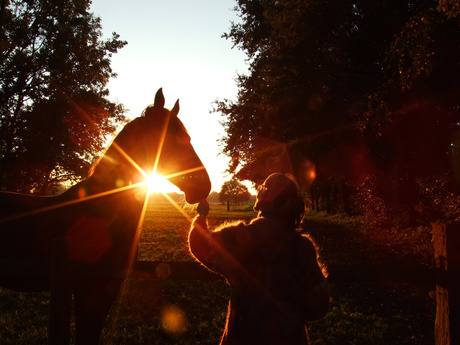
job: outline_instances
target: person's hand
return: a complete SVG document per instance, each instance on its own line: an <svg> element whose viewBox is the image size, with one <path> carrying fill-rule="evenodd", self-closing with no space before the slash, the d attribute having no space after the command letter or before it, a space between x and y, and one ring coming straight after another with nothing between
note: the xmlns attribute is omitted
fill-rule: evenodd
<svg viewBox="0 0 460 345"><path fill-rule="evenodd" d="M200 201L197 207L197 211L200 216L206 217L209 212L209 203L207 202L208 201L204 199Z"/></svg>

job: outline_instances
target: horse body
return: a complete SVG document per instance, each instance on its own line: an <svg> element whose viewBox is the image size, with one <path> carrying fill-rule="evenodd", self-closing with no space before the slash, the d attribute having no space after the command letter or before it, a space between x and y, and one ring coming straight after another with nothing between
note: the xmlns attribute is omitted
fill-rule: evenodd
<svg viewBox="0 0 460 345"><path fill-rule="evenodd" d="M53 197L43 197L6 193L0 193L1 219L7 219L0 226L0 257L19 260L26 259L49 260L52 254L53 239L62 238L70 260L76 263L83 263L94 265L104 262L127 262L132 245L137 245L133 242L140 219L143 206L147 191L146 185L135 188L112 192L106 195L94 197L85 196L86 200L80 201L79 197L69 198L74 191L70 190L61 196ZM13 277L21 278L20 273L11 277L0 276L0 285L22 291L40 291L48 288L48 282L41 279L36 283L32 280L25 281L23 286L14 281Z"/></svg>
<svg viewBox="0 0 460 345"><path fill-rule="evenodd" d="M211 187L208 175L190 143L190 138L178 117L178 102L171 112L164 108L164 98L160 88L155 98L155 104L145 110L143 116L132 121L119 134L105 154L95 166L90 176L59 196L43 197L4 192L0 194L0 261L4 259L32 264L42 261L51 265L58 244L60 253L64 252L70 267L71 287L75 297L76 335L76 344L97 344L106 316L119 291L137 247L137 232L149 187L141 183L145 178L144 174L154 170L164 175L184 192L188 203L195 203L207 197ZM50 278L42 275L32 276L15 272L11 275L0 275L0 286L22 291L33 291L49 289ZM49 265L45 273L52 269Z"/></svg>

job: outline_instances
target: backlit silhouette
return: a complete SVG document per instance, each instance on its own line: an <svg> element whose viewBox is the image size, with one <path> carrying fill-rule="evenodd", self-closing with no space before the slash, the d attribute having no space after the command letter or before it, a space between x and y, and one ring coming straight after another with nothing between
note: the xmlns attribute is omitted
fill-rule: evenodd
<svg viewBox="0 0 460 345"><path fill-rule="evenodd" d="M187 202L195 203L207 197L211 187L208 175L192 146L187 131L177 116L179 109L178 101L171 111L164 108L164 98L161 88L156 94L154 104L146 108L141 116L125 126L101 159L93 167L89 177L59 196L51 197L42 197L9 193L0 193L0 257L28 263L37 262L49 262L53 252L53 243L62 243L69 260L71 285L75 298L76 344L97 344L106 316L135 257L139 226L148 195L148 187L144 180L153 172L162 175L184 192ZM0 285L20 291L36 291L49 288L49 278L36 279L19 273L9 276L0 276Z"/></svg>

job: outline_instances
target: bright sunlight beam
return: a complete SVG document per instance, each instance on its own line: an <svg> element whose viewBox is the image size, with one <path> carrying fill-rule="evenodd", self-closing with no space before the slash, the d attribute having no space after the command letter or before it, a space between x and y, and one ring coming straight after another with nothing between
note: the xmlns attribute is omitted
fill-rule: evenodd
<svg viewBox="0 0 460 345"><path fill-rule="evenodd" d="M164 194L169 193L173 193L175 192L180 193L180 192L179 188L174 185L163 177L154 173L153 173L146 178L146 184L148 185L149 189L149 193L162 193Z"/></svg>

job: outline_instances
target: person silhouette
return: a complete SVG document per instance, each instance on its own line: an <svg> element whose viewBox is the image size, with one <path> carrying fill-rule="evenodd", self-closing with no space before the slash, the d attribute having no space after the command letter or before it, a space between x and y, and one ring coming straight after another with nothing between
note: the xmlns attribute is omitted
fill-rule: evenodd
<svg viewBox="0 0 460 345"><path fill-rule="evenodd" d="M299 188L293 177L278 172L270 175L260 187L254 208L260 214L248 224L241 222L226 224L212 231L208 229L206 217L209 210L209 204L204 200L197 206L198 215L194 218L189 235L189 248L195 259L211 270L224 276L232 289L225 329L221 341L221 345L284 345L304 345L309 343L305 323L309 321L323 318L328 312L330 298L326 278L317 260L317 252L311 240L297 231L304 214L304 204L299 194Z"/></svg>

